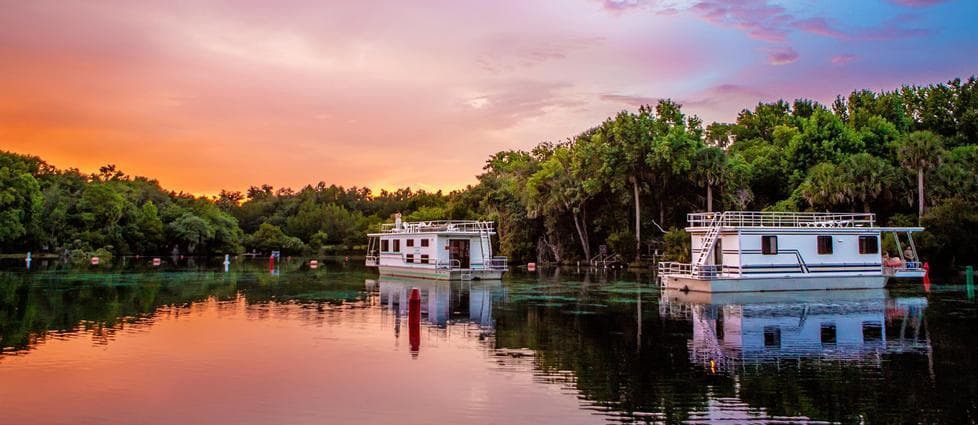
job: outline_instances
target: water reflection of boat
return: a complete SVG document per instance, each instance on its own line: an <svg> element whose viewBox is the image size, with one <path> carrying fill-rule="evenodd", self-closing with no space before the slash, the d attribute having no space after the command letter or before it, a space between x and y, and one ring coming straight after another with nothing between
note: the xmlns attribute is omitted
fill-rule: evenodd
<svg viewBox="0 0 978 425"><path fill-rule="evenodd" d="M422 297L421 312L427 322L438 327L444 327L451 323L464 322L475 324L485 328L492 328L494 324L492 312L493 298L502 288L502 281L475 281L455 282L419 279L397 278L382 276L378 280L367 279L365 283L367 291L377 291L379 295L379 304L386 310L395 312L399 316L407 316L409 295L412 288L419 288Z"/></svg>
<svg viewBox="0 0 978 425"><path fill-rule="evenodd" d="M814 358L832 360L879 360L884 354L911 352L930 355L930 344L923 313L928 303L924 297L889 298L883 289L845 291L795 292L740 294L698 294L667 290L663 292L659 314L691 320L694 334L688 345L691 361L714 368L722 368L741 363L776 361L788 358Z"/></svg>

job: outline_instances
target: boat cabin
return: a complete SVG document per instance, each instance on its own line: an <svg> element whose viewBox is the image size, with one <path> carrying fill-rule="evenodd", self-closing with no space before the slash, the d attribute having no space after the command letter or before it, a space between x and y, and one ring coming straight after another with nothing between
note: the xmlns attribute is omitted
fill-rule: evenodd
<svg viewBox="0 0 978 425"><path fill-rule="evenodd" d="M751 212L746 211L730 211L722 213L694 213L688 215L689 225L686 229L691 235L691 263L664 262L659 264L659 275L666 287L711 292L822 289L854 289L883 287L887 277L923 277L924 270L917 255L912 233L924 230L918 227L876 227L874 214L866 213ZM896 248L893 253L882 250L882 235L891 235Z"/></svg>
<svg viewBox="0 0 978 425"><path fill-rule="evenodd" d="M448 280L499 279L508 268L506 257L492 256L492 237L495 233L493 222L483 221L457 220L416 222L402 222L398 213L394 223L382 225L380 232L368 234L369 239L366 266L377 268L382 276L416 277Z"/></svg>

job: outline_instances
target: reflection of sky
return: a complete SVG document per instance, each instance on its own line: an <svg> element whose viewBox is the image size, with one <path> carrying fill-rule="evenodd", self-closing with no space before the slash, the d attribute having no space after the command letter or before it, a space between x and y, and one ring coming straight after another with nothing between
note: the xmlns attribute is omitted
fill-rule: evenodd
<svg viewBox="0 0 978 425"><path fill-rule="evenodd" d="M166 187L197 193L216 193L222 188L238 190L262 183L296 188L322 180L347 186L457 188L471 182L490 153L509 148L528 148L542 140L560 140L593 126L615 112L669 96L706 120L732 120L742 108L780 98L810 97L825 102L854 89L892 89L903 83L927 83L971 75L978 66L977 2L929 0L787 2L770 0L713 1L591 0L515 2L444 2L439 4L293 1L286 8L265 3L207 0L175 7L169 2L6 2L0 23L0 148L41 155L61 167L77 166L87 172L113 162L129 173L158 177Z"/></svg>
<svg viewBox="0 0 978 425"><path fill-rule="evenodd" d="M68 337L51 335L26 355L0 357L0 399L5 400L2 423L39 425L61 423L133 424L214 423L256 424L386 423L407 424L446 423L513 423L516 417L535 422L559 417L560 423L594 423L592 412L581 409L577 396L535 381L532 362L498 368L482 340L459 329L440 333L422 327L420 356L410 356L405 330L400 339L393 338L384 310L357 303L322 309L293 304L247 304L242 297L236 302L204 302L185 307L165 307L156 312L151 326L124 326L104 332L92 331Z"/></svg>

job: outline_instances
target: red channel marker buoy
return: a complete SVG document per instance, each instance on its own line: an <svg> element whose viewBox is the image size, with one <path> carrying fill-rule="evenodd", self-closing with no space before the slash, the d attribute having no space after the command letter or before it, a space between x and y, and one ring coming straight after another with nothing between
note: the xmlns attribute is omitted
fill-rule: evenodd
<svg viewBox="0 0 978 425"><path fill-rule="evenodd" d="M925 291L926 292L930 292L931 282L931 280L929 274L929 264L930 263L926 262L922 266L925 272L924 276L923 277L923 284Z"/></svg>
<svg viewBox="0 0 978 425"><path fill-rule="evenodd" d="M411 351L416 355L418 353L420 345L420 330L421 308L421 296L419 288L412 288L409 299L409 335Z"/></svg>

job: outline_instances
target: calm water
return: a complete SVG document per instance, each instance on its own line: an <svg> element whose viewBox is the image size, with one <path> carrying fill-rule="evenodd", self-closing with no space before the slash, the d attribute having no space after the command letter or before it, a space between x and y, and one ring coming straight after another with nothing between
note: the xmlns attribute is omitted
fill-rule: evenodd
<svg viewBox="0 0 978 425"><path fill-rule="evenodd" d="M116 266L113 270L67 269L37 263L28 273L19 262L7 262L0 275L0 424L98 424L547 423L764 421L873 423L918 422L968 423L976 419L978 312L966 286L897 284L886 290L712 297L660 291L647 275L547 270L536 274L513 272L502 282L445 283L382 278L354 264L329 263L313 271L296 261L270 269L262 262L232 264L229 273L220 265L182 264L178 267ZM406 300L411 287L420 287L423 297L419 346L412 347Z"/></svg>

